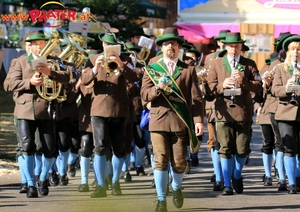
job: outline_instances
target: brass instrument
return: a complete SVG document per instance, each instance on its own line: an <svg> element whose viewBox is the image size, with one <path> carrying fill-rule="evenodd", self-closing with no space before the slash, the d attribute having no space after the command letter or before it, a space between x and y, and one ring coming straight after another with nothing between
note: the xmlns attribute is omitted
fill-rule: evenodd
<svg viewBox="0 0 300 212"><path fill-rule="evenodd" d="M143 61L147 60L150 54L150 51L153 45L153 40L144 36L141 36L139 41L138 46L142 47L141 48L141 50L139 54L139 59L141 60L145 60Z"/></svg>
<svg viewBox="0 0 300 212"><path fill-rule="evenodd" d="M41 77L42 77L43 81L43 85L40 86L36 86L36 89L39 95L44 99L48 101L50 101L54 100L58 97L60 93L62 88L62 84L54 80L50 79L47 75L41 74L37 72L36 74ZM43 56L47 56L51 55L52 51L58 46L62 43L67 43L68 41L65 35L60 31L56 29L51 29L50 34L45 34L49 39L46 45L41 51L39 55L39 57ZM58 63L59 62L52 59L48 59L47 62L49 70L50 69L56 71L60 71L60 68Z"/></svg>
<svg viewBox="0 0 300 212"><path fill-rule="evenodd" d="M88 54L86 50L83 48L89 39L93 39L88 37L68 32L66 32L67 38L68 36L69 43L65 49L63 50L59 56L60 60L64 62L64 66L69 73L70 75L70 80L74 79L73 78L73 73L74 69L75 69L80 72L85 62L88 58ZM66 100L67 96L67 89L65 86L62 91L60 96L57 97L58 102L62 102Z"/></svg>

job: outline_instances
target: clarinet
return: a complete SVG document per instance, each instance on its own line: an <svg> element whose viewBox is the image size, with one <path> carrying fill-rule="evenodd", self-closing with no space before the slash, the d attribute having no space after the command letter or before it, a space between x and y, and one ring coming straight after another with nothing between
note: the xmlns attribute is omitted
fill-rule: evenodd
<svg viewBox="0 0 300 212"><path fill-rule="evenodd" d="M230 96L230 105L228 105L232 108L235 108L236 106L236 102L235 97L232 93ZM233 58L233 69L231 73L231 77L234 78L233 74L235 69L236 64L235 55L234 53ZM236 81L235 79L233 86L232 84L232 89L236 89Z"/></svg>
<svg viewBox="0 0 300 212"><path fill-rule="evenodd" d="M294 85L299 85L299 79L297 75L296 76L297 64L297 54L295 58L295 63L293 72L293 76L295 80L294 83ZM293 90L291 96L291 98L290 103L294 105L297 105L298 103L296 99L297 96L295 90Z"/></svg>

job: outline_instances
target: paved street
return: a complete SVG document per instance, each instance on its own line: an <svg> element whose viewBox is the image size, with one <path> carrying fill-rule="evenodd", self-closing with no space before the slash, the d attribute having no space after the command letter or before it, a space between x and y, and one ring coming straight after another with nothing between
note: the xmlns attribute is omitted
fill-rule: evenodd
<svg viewBox="0 0 300 212"><path fill-rule="evenodd" d="M276 186L277 182L275 177L273 177L273 187L263 187L261 179L263 174L263 169L260 150L261 134L258 125L253 125L252 151L249 164L245 168L243 173L244 181L244 190L243 194L235 194L232 196L222 196L220 192L216 192L212 191L212 185L209 180L213 172L211 160L206 150L206 145L202 145L199 151L200 163L198 167L192 167L191 174L186 175L183 184L185 201L182 209L177 209L173 206L171 194L167 199L168 211L264 211L268 210L277 211L299 211L300 207L300 194L292 195L288 195L287 192L278 192ZM49 196L30 199L26 198L26 194L19 194L19 187L5 185L19 183L20 176L9 175L0 177L0 211L3 212L29 212L50 211L57 212L64 211L81 212L86 211L121 212L134 211L151 212L155 211L156 201L156 194L154 189L150 187L152 176L147 176L141 177L133 176L133 182L126 183L122 180L120 181L123 195L119 197L112 196L109 189L107 198L103 198L93 199L88 196L92 192L84 193L80 193L76 190L80 182L79 170L77 170L77 174L75 178L71 178L68 186L64 186L50 187L50 191ZM90 184L93 180L93 173L90 173ZM204 144L207 138L207 133L204 137ZM132 175L135 175L135 171L131 171ZM149 166L145 171L149 171Z"/></svg>

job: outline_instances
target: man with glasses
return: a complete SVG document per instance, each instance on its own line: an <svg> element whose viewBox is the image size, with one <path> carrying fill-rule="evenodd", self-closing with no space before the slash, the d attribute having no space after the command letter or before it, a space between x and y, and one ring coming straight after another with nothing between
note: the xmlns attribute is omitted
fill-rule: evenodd
<svg viewBox="0 0 300 212"><path fill-rule="evenodd" d="M183 198L181 185L185 172L187 164L186 160L188 143L191 142L192 153L197 151L199 147L199 142L196 136L202 135L204 130L203 119L204 114L200 88L199 87L196 73L193 66L189 66L178 59L178 53L184 41L184 39L178 35L176 28L171 27L165 29L162 36L156 39L156 44L161 47L163 54L162 58L148 67L144 68L145 72L142 83L141 92L141 97L144 105L151 101L149 130L151 134L151 139L153 147L155 167L154 168L154 177L158 201L156 211L162 212L167 211L166 197L166 193L168 181L168 167L170 161L172 168L172 175L173 203L176 208L181 208L183 205Z"/></svg>
<svg viewBox="0 0 300 212"><path fill-rule="evenodd" d="M250 92L258 93L262 90L262 85L256 65L253 60L242 57L241 52L242 46L245 41L240 38L240 33L227 33L226 38L220 41L225 44L227 52L223 57L212 60L207 79L207 81L210 91L216 96L214 113L215 118L217 137L220 144L219 154L221 158L221 163L224 180L224 186L223 195L233 195L231 180L233 181L233 187L238 194L243 193L243 180L241 175L243 167L248 156L251 151L250 147L251 133L251 125L253 110L252 98ZM241 89L241 95L237 95L233 96L235 101L233 106L231 96L224 95L224 92L234 87Z"/></svg>

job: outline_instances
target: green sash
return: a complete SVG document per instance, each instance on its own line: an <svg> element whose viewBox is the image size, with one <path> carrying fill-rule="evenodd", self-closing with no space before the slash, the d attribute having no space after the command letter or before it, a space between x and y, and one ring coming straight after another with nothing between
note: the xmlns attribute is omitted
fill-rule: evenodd
<svg viewBox="0 0 300 212"><path fill-rule="evenodd" d="M171 107L176 113L186 126L188 128L190 144L191 152L195 154L198 150L201 144L196 136L194 129L194 125L193 120L188 107L187 103L180 98L173 92L172 91L167 89L166 91L162 92L161 93ZM144 69L147 73L155 85L159 84L158 80L161 77L168 74L169 73L166 66L163 62L162 59L160 62L154 63L150 65L150 69L149 67L145 67ZM177 78L180 74L180 73L177 67L172 77L170 77L170 83L172 90L173 90L183 98L185 97L182 93L182 92L176 83L173 77L177 76Z"/></svg>
<svg viewBox="0 0 300 212"><path fill-rule="evenodd" d="M225 69L231 76L231 67L226 56L224 56L223 59L223 64L225 68ZM236 69L240 71L241 73L243 70L243 68L240 63L236 63L235 68ZM240 55L240 61L242 57Z"/></svg>

